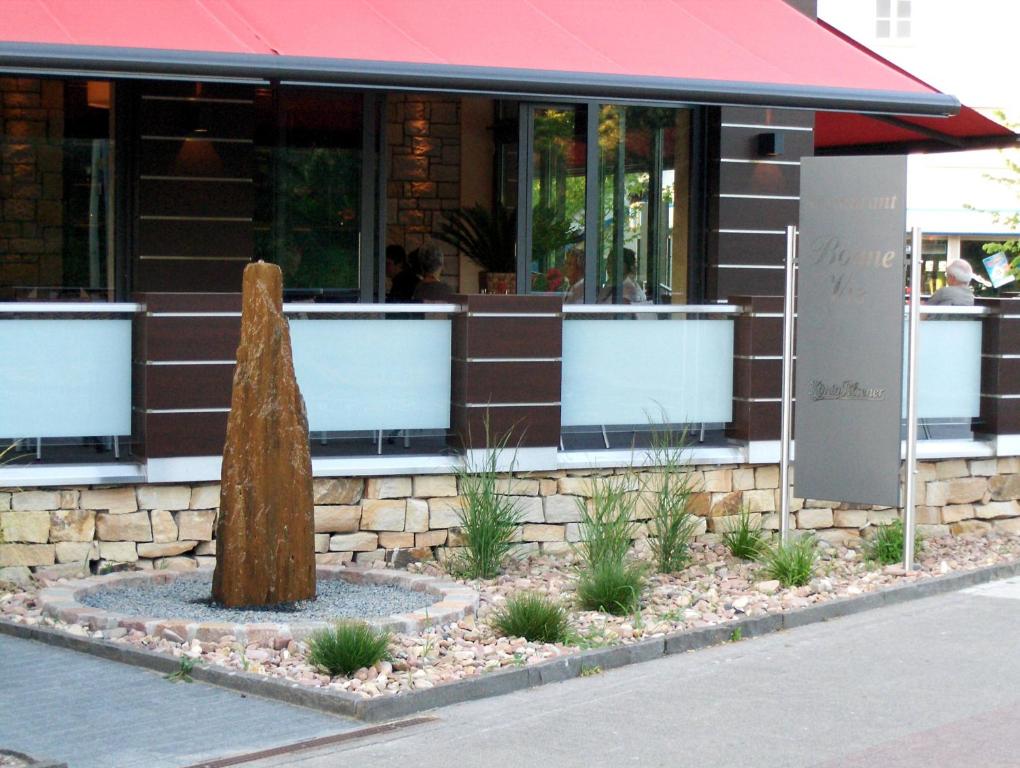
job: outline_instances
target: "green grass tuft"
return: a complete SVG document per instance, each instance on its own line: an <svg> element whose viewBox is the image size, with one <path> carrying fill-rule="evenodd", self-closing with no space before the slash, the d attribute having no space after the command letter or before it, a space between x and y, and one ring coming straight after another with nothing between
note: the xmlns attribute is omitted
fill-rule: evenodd
<svg viewBox="0 0 1020 768"><path fill-rule="evenodd" d="M652 463L655 467L655 472L648 475L649 479L644 489L651 497L648 540L658 573L675 573L681 571L690 561L689 545L698 524L698 518L689 509L690 500L696 490L694 476L691 471L686 453L687 440L686 431L678 436L670 430L653 432L652 449Z"/></svg>
<svg viewBox="0 0 1020 768"><path fill-rule="evenodd" d="M817 555L816 541L810 536L802 536L785 544L778 542L774 545L763 550L762 558L764 566L764 573L771 578L777 580L785 587L806 585L811 579Z"/></svg>
<svg viewBox="0 0 1020 768"><path fill-rule="evenodd" d="M584 610L602 611L616 615L627 615L639 610L641 593L645 584L645 568L641 564L627 561L606 560L581 570L577 586L577 594L580 605Z"/></svg>
<svg viewBox="0 0 1020 768"><path fill-rule="evenodd" d="M310 664L326 669L330 675L349 675L362 668L370 667L388 656L390 637L388 632L380 631L361 621L340 621L333 627L316 631L308 638Z"/></svg>
<svg viewBox="0 0 1020 768"><path fill-rule="evenodd" d="M752 522L751 514L745 506L740 511L736 520L731 522L728 529L722 533L722 540L733 556L746 560L757 560L761 557L765 544L765 538L759 522Z"/></svg>
<svg viewBox="0 0 1020 768"><path fill-rule="evenodd" d="M570 631L568 616L565 610L558 604L544 595L526 592L510 596L503 607L494 614L491 623L500 634L510 637L522 637L530 641L546 643L565 643Z"/></svg>
<svg viewBox="0 0 1020 768"><path fill-rule="evenodd" d="M868 559L883 565L895 564L902 561L904 549L904 528L902 519L898 519L889 524L878 527L872 537L865 545L865 554ZM919 550L923 537L915 531L914 548L916 553Z"/></svg>

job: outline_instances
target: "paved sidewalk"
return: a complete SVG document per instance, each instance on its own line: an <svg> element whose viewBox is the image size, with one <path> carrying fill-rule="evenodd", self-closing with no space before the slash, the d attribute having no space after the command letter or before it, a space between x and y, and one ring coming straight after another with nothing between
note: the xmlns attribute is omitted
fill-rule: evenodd
<svg viewBox="0 0 1020 768"><path fill-rule="evenodd" d="M1020 764L1020 577L970 589L612 671L605 674L450 707L439 712L442 722L384 738L364 739L329 748L246 764L245 768L333 768L346 765L441 767L467 764L505 768L575 768L633 766L673 768L923 768L1017 768Z"/></svg>
<svg viewBox="0 0 1020 768"><path fill-rule="evenodd" d="M199 683L172 683L156 673L35 642L0 635L0 746L67 763L70 768L180 768L204 761L340 733L364 726L360 722L253 697Z"/></svg>

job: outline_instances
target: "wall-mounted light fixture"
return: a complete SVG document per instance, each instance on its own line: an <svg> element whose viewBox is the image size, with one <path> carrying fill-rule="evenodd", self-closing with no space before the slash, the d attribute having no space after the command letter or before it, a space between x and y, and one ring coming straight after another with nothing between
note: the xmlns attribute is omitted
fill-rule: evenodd
<svg viewBox="0 0 1020 768"><path fill-rule="evenodd" d="M757 134L757 155L763 157L771 157L783 155L784 150L784 137L780 134L773 132Z"/></svg>

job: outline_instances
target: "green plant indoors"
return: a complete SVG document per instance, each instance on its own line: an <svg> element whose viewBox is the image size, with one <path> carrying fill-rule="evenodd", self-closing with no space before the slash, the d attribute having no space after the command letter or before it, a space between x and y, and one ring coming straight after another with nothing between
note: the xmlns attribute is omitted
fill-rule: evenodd
<svg viewBox="0 0 1020 768"><path fill-rule="evenodd" d="M868 559L883 565L895 564L902 560L904 549L904 528L902 519L898 519L889 524L878 527L873 536L867 543L865 547L865 553ZM915 532L914 546L915 552L919 549L923 539L921 535Z"/></svg>
<svg viewBox="0 0 1020 768"><path fill-rule="evenodd" d="M501 458L506 452L510 436L508 432L491 447L486 449L482 461L458 472L462 506L459 514L464 550L450 561L451 571L466 578L493 578L499 574L504 562L515 545L514 538L521 521L522 514L514 497L497 492L501 477L511 478L515 462L512 458L507 473L500 472Z"/></svg>
<svg viewBox="0 0 1020 768"><path fill-rule="evenodd" d="M340 621L333 627L317 631L309 637L309 661L314 665L326 669L330 675L349 675L360 669L372 666L387 656L390 639L390 633L377 630L362 621Z"/></svg>
<svg viewBox="0 0 1020 768"><path fill-rule="evenodd" d="M446 220L434 237L451 245L482 268L490 272L505 273L516 271L515 243L516 239L516 209L498 205L494 212L479 204L473 207L453 210L446 214Z"/></svg>
<svg viewBox="0 0 1020 768"><path fill-rule="evenodd" d="M656 471L647 476L644 489L650 496L649 542L658 573L675 573L683 569L690 560L689 546L698 524L698 519L689 508L691 498L696 490L692 474L686 458L686 433L677 436L669 430L661 432L653 432L652 448L651 452Z"/></svg>
<svg viewBox="0 0 1020 768"><path fill-rule="evenodd" d="M563 607L542 594L526 592L510 596L503 607L496 611L492 619L492 624L501 635L512 637L522 637L530 641L545 643L561 643L566 641L569 633L569 623L567 614Z"/></svg>
<svg viewBox="0 0 1020 768"><path fill-rule="evenodd" d="M765 546L765 538L759 523L752 520L751 514L745 506L740 511L736 518L722 534L723 541L733 556L746 560L757 560L761 555Z"/></svg>
<svg viewBox="0 0 1020 768"><path fill-rule="evenodd" d="M810 536L803 536L786 543L779 542L763 550L762 558L764 566L764 572L769 578L778 580L785 587L803 586L809 582L812 576L817 555L816 541Z"/></svg>

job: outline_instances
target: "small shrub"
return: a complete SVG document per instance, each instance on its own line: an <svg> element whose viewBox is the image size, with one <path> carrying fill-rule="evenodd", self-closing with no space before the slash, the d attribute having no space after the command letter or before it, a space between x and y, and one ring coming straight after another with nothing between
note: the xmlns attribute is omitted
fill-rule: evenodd
<svg viewBox="0 0 1020 768"><path fill-rule="evenodd" d="M325 669L333 676L342 674L349 675L364 667L370 667L387 656L390 637L389 632L379 631L362 621L340 621L333 627L317 631L311 635L308 641L310 663Z"/></svg>
<svg viewBox="0 0 1020 768"><path fill-rule="evenodd" d="M626 560L637 527L633 517L638 495L631 486L630 475L591 476L591 494L590 505L582 498L576 499L580 513L579 531L581 539L575 548L583 567L589 569L606 562L621 563Z"/></svg>
<svg viewBox="0 0 1020 768"><path fill-rule="evenodd" d="M192 674L199 660L193 658L188 656L181 656L179 660L179 668L175 671L165 676L166 679L172 682L177 682L192 683L193 679Z"/></svg>
<svg viewBox="0 0 1020 768"><path fill-rule="evenodd" d="M651 455L656 471L645 485L645 491L650 493L652 498L651 515L648 524L650 545L658 573L675 573L683 569L690 560L689 545L698 524L698 518L688 509L691 496L695 493L694 481L685 455L686 443L686 431L678 437L671 431L653 432Z"/></svg>
<svg viewBox="0 0 1020 768"><path fill-rule="evenodd" d="M567 613L560 605L543 595L532 593L521 593L510 596L504 606L496 612L491 623L501 635L515 637L523 637L530 641L546 643L562 643L566 641L569 633L569 623Z"/></svg>
<svg viewBox="0 0 1020 768"><path fill-rule="evenodd" d="M785 587L806 585L811 579L817 554L816 543L812 537L804 536L786 543L777 542L774 546L765 548L763 552L764 572L769 578L778 580Z"/></svg>
<svg viewBox="0 0 1020 768"><path fill-rule="evenodd" d="M865 546L865 553L868 559L883 565L895 564L902 560L904 549L904 528L902 519L898 519L889 524L878 527L873 536ZM923 537L915 531L914 545L915 553L919 550Z"/></svg>
<svg viewBox="0 0 1020 768"><path fill-rule="evenodd" d="M731 522L729 528L722 533L723 541L733 556L746 560L756 560L761 556L765 543L765 539L759 522L752 522L751 514L746 507L741 509L735 521Z"/></svg>
<svg viewBox="0 0 1020 768"><path fill-rule="evenodd" d="M639 563L608 559L581 570L577 586L577 594L580 605L584 610L603 611L616 615L626 615L638 610L640 606L640 598L645 582L644 567Z"/></svg>
<svg viewBox="0 0 1020 768"><path fill-rule="evenodd" d="M487 448L479 465L467 467L459 473L460 493L464 501L460 514L460 531L464 540L464 550L450 561L451 571L466 578L493 578L499 574L504 562L514 546L513 538L521 522L521 513L514 498L509 495L497 493L501 473L497 471L509 439L509 432L491 448ZM509 472L506 476L511 478L515 461L511 461ZM487 446L489 445L487 424Z"/></svg>

